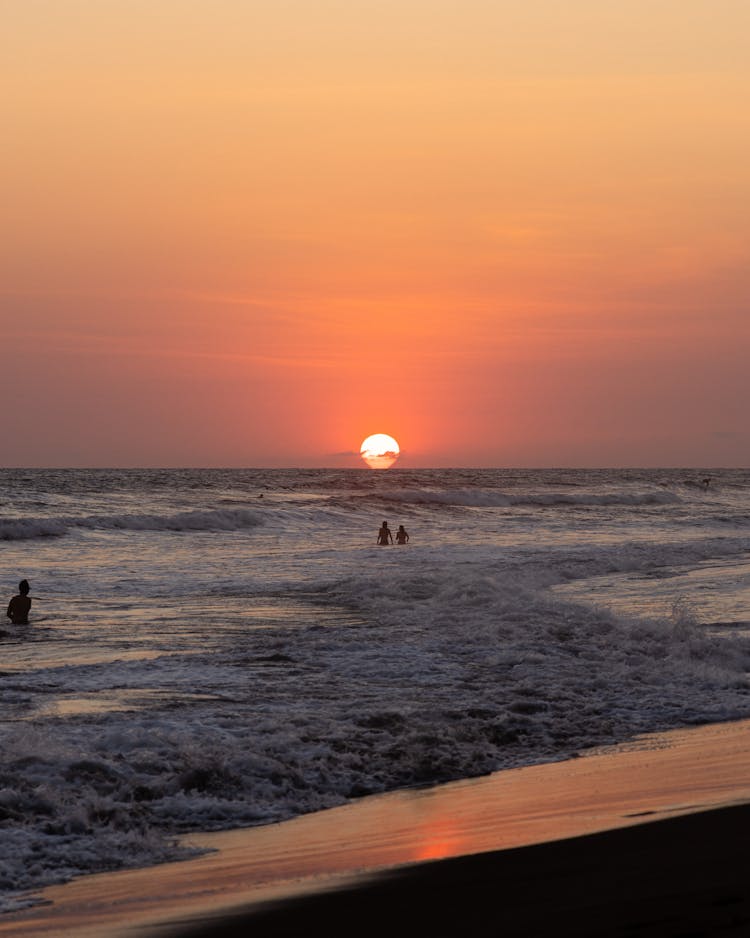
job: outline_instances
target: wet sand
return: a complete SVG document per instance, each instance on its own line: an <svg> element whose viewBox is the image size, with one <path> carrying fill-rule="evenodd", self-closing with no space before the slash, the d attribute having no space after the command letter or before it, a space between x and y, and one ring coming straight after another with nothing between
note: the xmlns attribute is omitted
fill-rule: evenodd
<svg viewBox="0 0 750 938"><path fill-rule="evenodd" d="M350 936L381 938L390 935L429 936L433 938L482 938L516 936L520 938L688 938L750 935L750 899L747 856L750 827L750 806L710 811L569 840L424 864L383 876L369 884L295 900L253 912L236 912L162 933L181 938L238 938L248 936L296 936L321 934L331 938Z"/></svg>
<svg viewBox="0 0 750 938"><path fill-rule="evenodd" d="M750 817L750 720L662 734L568 761L524 768L428 789L371 797L336 809L261 828L191 836L185 840L217 851L198 859L141 870L87 877L44 892L45 905L0 919L0 935L69 935L83 938L167 936L298 935L319 932L330 935L557 935L647 936L750 935Z"/></svg>

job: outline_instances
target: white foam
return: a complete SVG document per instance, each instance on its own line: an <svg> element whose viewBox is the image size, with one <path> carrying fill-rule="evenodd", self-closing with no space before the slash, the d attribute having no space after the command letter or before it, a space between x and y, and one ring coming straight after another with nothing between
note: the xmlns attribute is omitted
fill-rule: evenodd
<svg viewBox="0 0 750 938"><path fill-rule="evenodd" d="M16 675L16 717L49 687L75 687L79 694L109 687L172 689L172 698L124 713L87 714L75 719L0 725L4 758L0 796L3 820L2 878L12 892L93 869L154 862L172 854L171 835L179 831L264 823L337 804L365 793L485 773L502 767L562 758L582 748L672 726L748 715L750 701L745 678L750 652L748 641L711 638L690 620L632 620L562 601L546 592L533 572L526 579L498 563L459 563L439 557L430 560L397 550L375 553L366 572L318 583L317 594L331 609L338 605L358 610L356 618L313 613L293 629L234 630L223 639L207 623L205 652L143 661L112 661L109 666L65 666ZM204 699L190 699L185 692L200 689Z"/></svg>

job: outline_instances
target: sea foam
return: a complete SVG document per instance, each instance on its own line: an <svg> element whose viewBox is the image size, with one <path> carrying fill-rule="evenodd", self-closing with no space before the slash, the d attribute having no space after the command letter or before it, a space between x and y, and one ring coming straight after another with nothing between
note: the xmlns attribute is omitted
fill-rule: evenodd
<svg viewBox="0 0 750 938"><path fill-rule="evenodd" d="M555 598L531 575L525 578L497 567L400 557L379 555L369 571L319 583L313 593L330 612L290 631L274 627L235 633L205 650L136 662L114 661L107 667L66 665L15 676L17 690L30 705L44 687L67 685L82 694L113 686L131 689L128 711L82 716L44 725L19 722L2 727L4 762L0 803L4 833L2 881L13 892L90 870L151 862L180 854L170 843L175 832L265 823L332 806L365 794L477 775L506 767L565 758L586 747L617 742L638 733L743 716L750 712L746 672L750 662L750 643L743 638L717 640L683 614L668 620L629 619ZM163 689L161 707L145 693L153 685ZM17 719L23 716L24 702L17 701Z"/></svg>

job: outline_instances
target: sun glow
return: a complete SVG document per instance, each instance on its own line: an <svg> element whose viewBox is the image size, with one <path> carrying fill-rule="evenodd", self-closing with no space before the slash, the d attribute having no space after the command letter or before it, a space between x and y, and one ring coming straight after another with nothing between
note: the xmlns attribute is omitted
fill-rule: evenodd
<svg viewBox="0 0 750 938"><path fill-rule="evenodd" d="M361 445L360 456L371 469L386 469L392 466L399 457L400 449L398 442L391 436L381 433L377 433L366 438Z"/></svg>

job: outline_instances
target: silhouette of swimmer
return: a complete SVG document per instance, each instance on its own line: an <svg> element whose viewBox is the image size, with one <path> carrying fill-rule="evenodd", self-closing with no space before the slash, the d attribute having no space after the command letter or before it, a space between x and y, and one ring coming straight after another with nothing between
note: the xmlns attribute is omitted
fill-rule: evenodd
<svg viewBox="0 0 750 938"><path fill-rule="evenodd" d="M409 539L409 536L405 529L403 525L400 525L396 534L396 543L402 545L407 543Z"/></svg>
<svg viewBox="0 0 750 938"><path fill-rule="evenodd" d="M10 600L7 611L7 616L14 625L24 625L28 624L28 615L31 605L31 599L28 595L30 588L28 581L24 578L19 584L19 594L15 596Z"/></svg>
<svg viewBox="0 0 750 938"><path fill-rule="evenodd" d="M390 539L390 544L393 544L393 536L385 520L378 532L377 541L377 545L388 545Z"/></svg>
<svg viewBox="0 0 750 938"><path fill-rule="evenodd" d="M710 477L709 477L702 479L702 486L704 490L708 489L710 485Z"/></svg>

